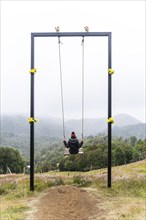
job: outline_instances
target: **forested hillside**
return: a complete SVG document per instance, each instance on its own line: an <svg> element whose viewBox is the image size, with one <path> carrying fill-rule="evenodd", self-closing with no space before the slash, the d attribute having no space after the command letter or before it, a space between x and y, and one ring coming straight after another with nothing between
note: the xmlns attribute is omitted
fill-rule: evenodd
<svg viewBox="0 0 146 220"><path fill-rule="evenodd" d="M36 171L42 171L46 172L52 169L58 169L59 165L59 170L64 171L87 171L93 169L98 169L102 168L107 167L107 159L108 151L107 136L98 136L94 137L89 137L84 140L83 150L85 154L71 155L63 156L63 148L61 142L59 148L55 150L53 148L56 146L52 146L50 150L46 149L38 152L36 158ZM145 159L146 151L146 140L137 139L136 137L131 137L127 139L118 138L114 138L112 142L112 166L114 166L131 163L132 162L141 160Z"/></svg>
<svg viewBox="0 0 146 220"><path fill-rule="evenodd" d="M39 148L35 149L35 172L47 172L51 170L70 171L86 171L94 169L99 169L107 167L107 163L108 147L107 140L108 140L107 136L101 136L99 135L95 137L88 137L84 139L84 143L83 148L84 154L70 155L64 156L64 147L62 141L58 141L50 143L47 148ZM146 140L138 139L135 137L131 137L127 139L117 138L113 138L112 145L112 166L114 166L131 163L132 162L141 160L145 159L146 151ZM5 147L0 147L0 173L6 172L5 171L8 166L13 172L15 170L17 161L16 157L14 155L15 151L13 149ZM18 159L23 162L20 169L18 167L17 173L21 169L22 172L23 166L27 167L29 164L29 159L23 158ZM10 152L14 152L13 154Z"/></svg>
<svg viewBox="0 0 146 220"><path fill-rule="evenodd" d="M53 169L58 169L58 164L60 164L59 168L62 170L72 169L70 170L88 170L92 167L94 169L105 167L107 166L107 123L105 118L95 119L85 119L84 146L84 153L83 158L80 154L74 157L71 156L66 158L65 159L63 154L64 150L62 130L62 123L61 119L53 118L44 119L42 118L39 122L35 124L35 157L36 171L45 171ZM114 117L115 119L115 124L113 124L113 143L112 147L113 153L113 160L112 158L113 165L117 165L139 160L144 159L145 145L145 124L134 118L128 115L121 114ZM30 143L29 130L29 124L26 117L22 116L3 116L1 119L1 147L13 147L18 149L22 156L26 158L27 164L29 164L30 147L29 141ZM65 122L66 139L68 139L71 131L75 130L80 140L81 136L81 120L69 120ZM72 164L76 164L76 167L72 167Z"/></svg>

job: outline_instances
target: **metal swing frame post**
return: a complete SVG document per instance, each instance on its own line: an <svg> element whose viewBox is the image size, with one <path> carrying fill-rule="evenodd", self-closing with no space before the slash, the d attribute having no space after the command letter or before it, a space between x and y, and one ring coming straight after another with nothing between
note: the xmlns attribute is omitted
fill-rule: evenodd
<svg viewBox="0 0 146 220"><path fill-rule="evenodd" d="M30 117L28 120L30 123L30 190L34 192L34 122L38 121L34 118L34 80L36 70L34 67L34 48L35 50L34 39L37 37L88 37L108 37L108 121L107 119L108 125L108 167L107 186L111 188L111 163L112 135L112 125L113 121L112 114L112 73L114 73L115 72L111 69L112 67L112 48L111 41L112 37L111 36L111 32L61 32L57 31L59 32L39 32L31 33L31 67L30 74L31 72L30 81L31 79L30 86Z"/></svg>
<svg viewBox="0 0 146 220"><path fill-rule="evenodd" d="M34 191L34 121L30 122L30 190L33 191ZM31 86L30 91L30 118L34 119L34 73L32 71L30 78L31 76L30 88ZM31 69L34 69L34 38L32 34L31 37Z"/></svg>
<svg viewBox="0 0 146 220"><path fill-rule="evenodd" d="M110 121L108 124L108 179L107 183L108 187L111 187L111 160L112 154L111 156L112 142L112 124ZM112 74L108 74L108 119L112 117ZM111 39L111 33L109 33L108 38L108 69L111 69L112 67L112 56Z"/></svg>

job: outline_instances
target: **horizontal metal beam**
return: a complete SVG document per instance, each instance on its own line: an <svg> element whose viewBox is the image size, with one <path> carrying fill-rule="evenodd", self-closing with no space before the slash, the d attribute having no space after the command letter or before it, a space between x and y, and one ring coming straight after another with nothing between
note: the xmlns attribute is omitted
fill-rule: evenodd
<svg viewBox="0 0 146 220"><path fill-rule="evenodd" d="M100 36L102 37L111 35L111 32L34 32L30 34L33 36L31 37L86 37L84 36L89 37L93 37Z"/></svg>

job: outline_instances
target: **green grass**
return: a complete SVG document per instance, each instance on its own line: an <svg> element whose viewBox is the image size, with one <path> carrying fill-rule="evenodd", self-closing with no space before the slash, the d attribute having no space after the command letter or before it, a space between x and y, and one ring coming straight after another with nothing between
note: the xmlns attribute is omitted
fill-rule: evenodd
<svg viewBox="0 0 146 220"><path fill-rule="evenodd" d="M146 169L141 168L139 172L143 174L146 174Z"/></svg>
<svg viewBox="0 0 146 220"><path fill-rule="evenodd" d="M30 191L29 186L29 179L25 179L20 181L17 183L11 182L7 182L0 187L0 195L6 196L4 197L7 199L11 199L26 198L36 194L39 192L41 192L49 188L50 187L54 186L63 185L65 184L63 178L59 177L56 177L50 180L50 179L45 180L40 178L35 178L35 184L34 182L35 191Z"/></svg>
<svg viewBox="0 0 146 220"><path fill-rule="evenodd" d="M28 211L31 209L27 206L21 205L17 206L9 206L6 210L2 211L1 212L1 216L0 216L2 220L23 220L25 217L24 212Z"/></svg>
<svg viewBox="0 0 146 220"><path fill-rule="evenodd" d="M94 183L98 190L104 194L104 195L112 197L115 196L122 197L126 196L127 197L134 197L145 198L146 196L146 181L144 179L138 180L128 179L126 180L120 180L113 182L112 186L111 188L107 188L106 184L98 180Z"/></svg>
<svg viewBox="0 0 146 220"><path fill-rule="evenodd" d="M1 220L20 220L24 219L25 213L29 208L29 206L21 200L27 201L28 198L33 198L37 196L42 192L53 186L66 185L75 185L81 187L86 187L93 188L100 194L102 198L111 198L109 199L118 198L131 198L131 200L136 199L144 199L146 196L146 185L145 172L146 174L145 165L145 161L142 161L131 164L112 168L112 187L107 189L107 169L95 170L87 172L49 172L45 174L39 174L35 175L35 191L30 191L29 186L29 176L27 175L23 176L15 175L11 177L5 176L2 178L0 175L0 195L2 199L3 203L1 214ZM128 213L123 212L120 219L124 219L128 218Z"/></svg>
<svg viewBox="0 0 146 220"><path fill-rule="evenodd" d="M25 198L31 196L33 193L30 191L28 186L29 182L29 181L25 179L26 180L22 180L17 183L11 182L7 182L1 186L1 195L2 195L8 200L16 199L21 198Z"/></svg>

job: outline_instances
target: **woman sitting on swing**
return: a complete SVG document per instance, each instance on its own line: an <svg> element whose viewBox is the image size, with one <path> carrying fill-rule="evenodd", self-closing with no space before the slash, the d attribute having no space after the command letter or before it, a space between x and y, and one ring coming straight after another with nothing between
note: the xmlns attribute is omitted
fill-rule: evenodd
<svg viewBox="0 0 146 220"><path fill-rule="evenodd" d="M80 144L76 136L75 132L72 132L71 135L71 137L68 141L68 143L65 139L63 142L66 148L69 148L69 153L72 154L77 154L79 152L79 148L81 148L83 144L83 141L80 142Z"/></svg>

